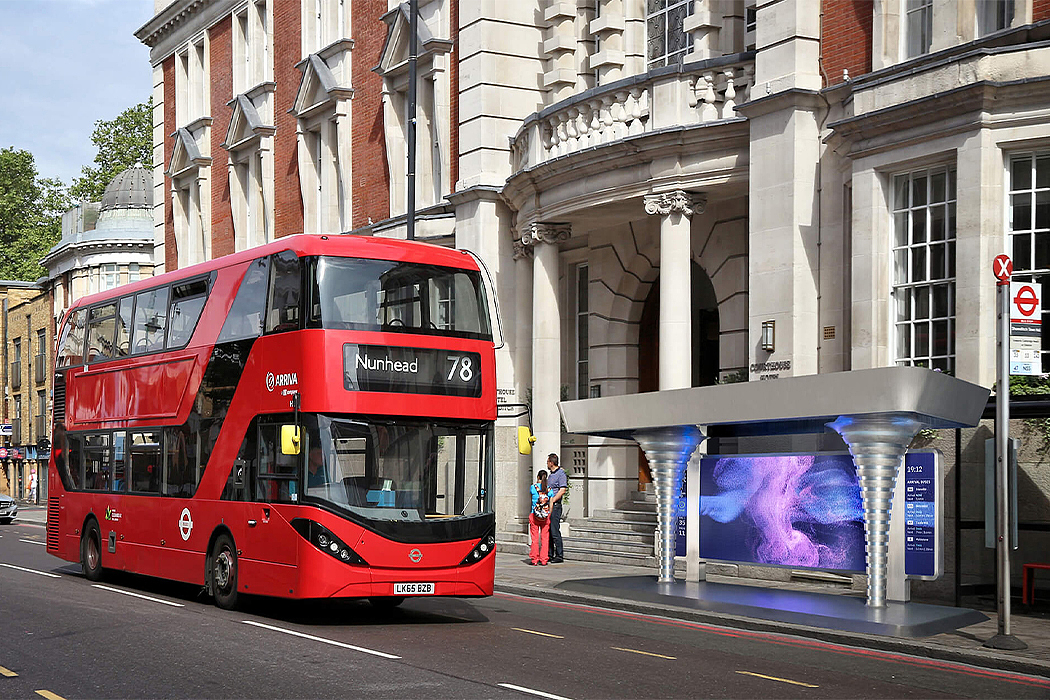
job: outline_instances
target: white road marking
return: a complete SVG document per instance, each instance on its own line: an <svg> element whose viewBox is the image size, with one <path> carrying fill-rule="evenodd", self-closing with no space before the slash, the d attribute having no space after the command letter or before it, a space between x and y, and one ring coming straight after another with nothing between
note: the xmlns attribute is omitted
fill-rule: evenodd
<svg viewBox="0 0 1050 700"><path fill-rule="evenodd" d="M295 631L248 620L243 620L245 624L283 633L302 638L381 657L389 659L400 659L401 657L383 652L377 651L311 635Z"/></svg>
<svg viewBox="0 0 1050 700"><path fill-rule="evenodd" d="M57 578L61 578L61 576L56 574L36 570L17 566L9 564L4 563L0 563L0 567L1 566L25 572L32 573L49 577Z"/></svg>
<svg viewBox="0 0 1050 700"><path fill-rule="evenodd" d="M31 540L24 539L20 539L20 542L28 543L42 546L46 546L46 542L42 542Z"/></svg>
<svg viewBox="0 0 1050 700"><path fill-rule="evenodd" d="M571 700L568 698L548 693L507 683L499 683L498 686L514 690L521 692L555 700Z"/></svg>
<svg viewBox="0 0 1050 700"><path fill-rule="evenodd" d="M104 590L142 599L167 605L174 607L185 607L184 604L169 601L140 594L111 587L99 584L93 584L93 587Z"/></svg>

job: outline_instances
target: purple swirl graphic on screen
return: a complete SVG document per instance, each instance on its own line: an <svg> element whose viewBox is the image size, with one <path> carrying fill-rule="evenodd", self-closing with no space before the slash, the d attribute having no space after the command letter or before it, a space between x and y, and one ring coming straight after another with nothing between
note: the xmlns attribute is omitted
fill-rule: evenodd
<svg viewBox="0 0 1050 700"><path fill-rule="evenodd" d="M701 514L717 522L735 526L724 530L723 537L742 537L745 550L732 557L716 556L763 564L836 569L856 568L858 525L864 519L858 484L848 456L819 460L812 455L769 455L717 458L711 476L718 493L701 496ZM725 541L718 549L731 549ZM860 556L863 563L863 542L861 538Z"/></svg>

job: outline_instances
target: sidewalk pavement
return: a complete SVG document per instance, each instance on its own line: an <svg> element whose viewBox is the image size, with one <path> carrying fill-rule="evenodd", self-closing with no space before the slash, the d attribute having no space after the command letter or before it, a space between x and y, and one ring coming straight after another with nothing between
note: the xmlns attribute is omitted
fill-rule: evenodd
<svg viewBox="0 0 1050 700"><path fill-rule="evenodd" d="M671 597L666 604L637 601L624 597L601 596L562 589L558 586L568 580L630 576L656 576L656 571L645 567L567 560L563 563L544 566L529 566L527 555L496 553L495 590L501 592L728 627L807 637L835 643L970 664L984 667L1050 677L1050 615L1019 612L1016 605L1011 616L1011 633L1029 645L1027 650L1005 651L984 648L982 644L997 633L996 611L980 610L991 619L955 631L924 638L899 638L841 631L709 612L674 604ZM815 591L815 584L787 583L749 580L744 584L738 578L708 575L709 582ZM826 586L828 594L853 595L859 594L834 586Z"/></svg>

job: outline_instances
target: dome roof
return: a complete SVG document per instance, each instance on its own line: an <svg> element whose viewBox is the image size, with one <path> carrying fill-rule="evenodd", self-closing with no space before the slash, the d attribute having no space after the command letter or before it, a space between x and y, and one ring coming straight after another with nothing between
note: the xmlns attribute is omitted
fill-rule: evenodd
<svg viewBox="0 0 1050 700"><path fill-rule="evenodd" d="M141 163L137 163L115 177L105 189L101 202L100 212L117 209L152 209L153 203L153 186L151 173Z"/></svg>

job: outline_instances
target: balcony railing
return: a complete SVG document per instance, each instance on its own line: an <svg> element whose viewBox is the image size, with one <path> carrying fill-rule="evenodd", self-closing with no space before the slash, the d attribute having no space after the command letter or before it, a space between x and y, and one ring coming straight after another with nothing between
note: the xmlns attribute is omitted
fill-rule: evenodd
<svg viewBox="0 0 1050 700"><path fill-rule="evenodd" d="M512 159L515 173L533 167L555 158L604 144L667 128L712 123L743 118L734 111L737 105L749 100L755 71L753 53L711 59L678 67L676 71L662 69L580 93L527 118L511 143Z"/></svg>
<svg viewBox="0 0 1050 700"><path fill-rule="evenodd" d="M46 371L47 369L46 356L42 354L39 354L34 357L34 377L37 384L46 382Z"/></svg>
<svg viewBox="0 0 1050 700"><path fill-rule="evenodd" d="M34 434L32 437L34 441L38 443L42 437L45 437L47 432L46 416L39 415L34 417Z"/></svg>
<svg viewBox="0 0 1050 700"><path fill-rule="evenodd" d="M10 385L12 389L19 389L21 386L21 361L14 361L10 363Z"/></svg>
<svg viewBox="0 0 1050 700"><path fill-rule="evenodd" d="M12 420L12 441L17 444L21 444L23 442L23 438L21 430L22 428L21 423L21 419L16 418Z"/></svg>

